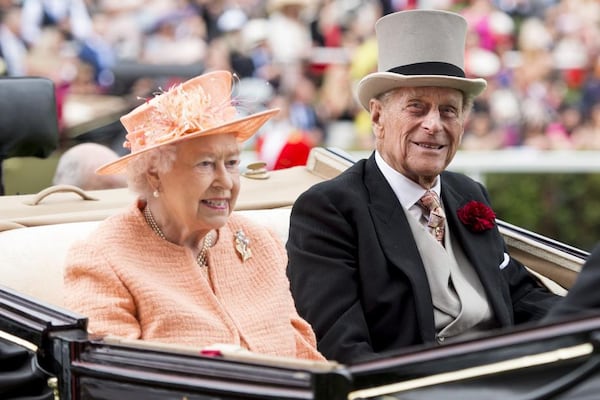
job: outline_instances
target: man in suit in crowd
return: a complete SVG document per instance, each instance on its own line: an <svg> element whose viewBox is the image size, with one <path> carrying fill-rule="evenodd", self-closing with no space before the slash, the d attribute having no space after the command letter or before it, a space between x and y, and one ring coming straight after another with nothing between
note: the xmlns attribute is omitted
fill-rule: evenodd
<svg viewBox="0 0 600 400"><path fill-rule="evenodd" d="M319 350L328 358L351 364L411 345L442 343L493 329L541 319L558 298L541 285L519 262L510 257L497 226L486 190L482 185L464 175L446 171L458 148L473 99L486 88L486 80L466 78L464 72L464 52L467 24L464 18L454 13L431 10L413 10L386 15L377 22L376 30L379 49L378 70L362 78L357 87L360 104L370 112L376 150L368 159L362 160L334 179L315 185L298 198L292 210L287 248L289 257L288 274L299 314L310 322L316 333Z"/></svg>

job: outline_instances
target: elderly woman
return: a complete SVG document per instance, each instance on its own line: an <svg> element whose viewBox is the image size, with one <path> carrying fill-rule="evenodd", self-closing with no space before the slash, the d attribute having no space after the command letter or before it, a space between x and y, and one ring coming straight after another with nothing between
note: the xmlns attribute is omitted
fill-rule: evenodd
<svg viewBox="0 0 600 400"><path fill-rule="evenodd" d="M68 307L89 317L89 331L98 334L187 345L201 348L215 344L233 344L258 353L318 360L324 359L317 350L312 329L296 312L285 273L287 258L284 247L274 232L232 213L240 190L239 172L240 152L238 143L251 137L277 110L273 109L238 119L231 97L232 75L225 71L215 71L192 79L155 97L120 119L128 132L126 144L131 153L97 169L98 174L112 174L127 170L129 187L140 195L136 203L122 213L106 219L90 237L75 244L67 256L65 301Z"/></svg>

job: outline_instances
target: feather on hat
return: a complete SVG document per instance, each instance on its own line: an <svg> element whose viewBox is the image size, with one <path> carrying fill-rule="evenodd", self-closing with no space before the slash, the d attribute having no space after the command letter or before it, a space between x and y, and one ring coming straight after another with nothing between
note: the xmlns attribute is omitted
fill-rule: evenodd
<svg viewBox="0 0 600 400"><path fill-rule="evenodd" d="M203 136L226 133L233 133L240 142L249 139L268 120L280 110L271 109L240 118L231 100L232 82L232 74L227 71L214 71L193 78L174 87L154 97L119 119L127 131L124 147L129 148L131 153L98 168L95 173L102 175L119 173L124 170L128 162L135 157L157 147Z"/></svg>

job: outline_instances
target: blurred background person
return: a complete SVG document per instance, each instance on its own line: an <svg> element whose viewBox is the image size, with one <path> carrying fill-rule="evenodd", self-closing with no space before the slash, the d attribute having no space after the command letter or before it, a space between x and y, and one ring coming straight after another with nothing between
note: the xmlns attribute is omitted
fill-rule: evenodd
<svg viewBox="0 0 600 400"><path fill-rule="evenodd" d="M30 45L36 43L39 39L43 28L47 26L54 26L63 34L66 40L72 40L83 41L92 31L92 21L88 7L84 0L22 0L23 11L22 34L24 39Z"/></svg>
<svg viewBox="0 0 600 400"><path fill-rule="evenodd" d="M273 108L277 108L281 111L269 121L256 140L256 147L259 158L266 163L266 168L270 170L274 170L287 168L295 166L305 165L310 151L314 144L309 134L296 126L293 122L290 115L290 100L287 96L281 95L276 95L269 103L269 107Z"/></svg>
<svg viewBox="0 0 600 400"><path fill-rule="evenodd" d="M124 174L110 175L99 175L94 172L100 166L118 159L119 155L108 147L95 143L82 143L69 148L60 158L53 179L53 185L66 184L76 186L84 190L95 190L127 187L126 178Z"/></svg>
<svg viewBox="0 0 600 400"><path fill-rule="evenodd" d="M304 63L310 56L313 43L308 21L306 15L308 11L309 0L269 0L267 6L268 19L269 23L267 40L273 53L273 62L281 69L282 73L278 88L284 91L292 90L297 83L297 79L300 75Z"/></svg>
<svg viewBox="0 0 600 400"><path fill-rule="evenodd" d="M10 5L4 9L0 9L0 76L22 76L27 75L26 59L28 50L24 41L21 36L21 8L15 5Z"/></svg>
<svg viewBox="0 0 600 400"><path fill-rule="evenodd" d="M584 120L583 124L576 128L573 133L573 141L576 149L585 150L600 150L600 102L592 106L589 112L589 116Z"/></svg>
<svg viewBox="0 0 600 400"><path fill-rule="evenodd" d="M465 132L460 145L460 149L465 150L497 150L504 147L504 138L501 131L496 128L486 103L478 103L476 100L465 127Z"/></svg>
<svg viewBox="0 0 600 400"><path fill-rule="evenodd" d="M157 15L145 34L139 61L155 65L181 65L201 63L206 54L206 28L201 18L188 7L170 9L163 15Z"/></svg>

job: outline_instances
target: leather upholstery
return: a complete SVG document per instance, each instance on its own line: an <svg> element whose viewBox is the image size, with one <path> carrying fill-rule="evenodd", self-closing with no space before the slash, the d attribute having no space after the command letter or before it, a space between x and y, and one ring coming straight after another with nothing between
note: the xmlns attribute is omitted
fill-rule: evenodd
<svg viewBox="0 0 600 400"><path fill-rule="evenodd" d="M47 78L29 77L0 78L0 163L7 158L16 157L25 157L29 156L45 158L58 147L59 139L59 133L55 92L53 82ZM0 195L5 194L0 179Z"/></svg>

